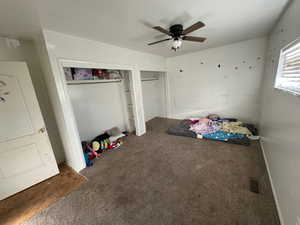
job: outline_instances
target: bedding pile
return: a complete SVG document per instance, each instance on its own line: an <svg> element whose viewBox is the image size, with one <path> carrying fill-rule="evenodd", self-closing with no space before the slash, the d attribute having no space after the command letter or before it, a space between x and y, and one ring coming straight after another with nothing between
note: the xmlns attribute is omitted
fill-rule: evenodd
<svg viewBox="0 0 300 225"><path fill-rule="evenodd" d="M188 120L183 121L175 127L168 129L167 133L174 135L180 136L184 136L203 139L208 139L222 141L230 143L245 145L250 145L250 141L249 137L251 137L258 134L257 130L254 125L241 122L234 118L222 118L215 114L211 114L206 117L198 118L192 118Z"/></svg>

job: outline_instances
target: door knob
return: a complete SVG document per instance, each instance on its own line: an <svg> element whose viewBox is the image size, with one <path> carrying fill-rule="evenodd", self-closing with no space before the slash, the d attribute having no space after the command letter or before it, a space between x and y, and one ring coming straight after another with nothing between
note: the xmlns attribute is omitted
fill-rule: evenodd
<svg viewBox="0 0 300 225"><path fill-rule="evenodd" d="M42 128L40 128L38 132L40 133L44 133L46 130L46 128L44 127Z"/></svg>

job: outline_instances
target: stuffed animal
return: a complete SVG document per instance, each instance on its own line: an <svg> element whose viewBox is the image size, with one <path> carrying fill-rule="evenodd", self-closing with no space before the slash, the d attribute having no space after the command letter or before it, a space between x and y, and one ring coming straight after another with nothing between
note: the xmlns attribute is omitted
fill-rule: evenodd
<svg viewBox="0 0 300 225"><path fill-rule="evenodd" d="M99 153L101 153L109 148L108 147L108 146L110 142L109 139L110 136L106 133L103 134L98 136L92 140L92 146L93 150Z"/></svg>

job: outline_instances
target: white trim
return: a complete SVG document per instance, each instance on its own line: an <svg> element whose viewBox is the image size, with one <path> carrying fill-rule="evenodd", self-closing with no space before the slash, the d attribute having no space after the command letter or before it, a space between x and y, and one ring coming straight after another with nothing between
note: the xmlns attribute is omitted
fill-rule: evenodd
<svg viewBox="0 0 300 225"><path fill-rule="evenodd" d="M166 105L165 106L165 116L168 118L170 118L171 114L171 101L170 84L170 74L169 76L168 72L164 72L164 80L165 96L165 101Z"/></svg>
<svg viewBox="0 0 300 225"><path fill-rule="evenodd" d="M282 214L279 203L277 195L274 184L271 174L269 164L266 157L265 152L263 145L262 138L259 141L262 151L265 164L267 169L268 175L271 185L273 196L275 201L276 207L279 217L281 225L285 225Z"/></svg>
<svg viewBox="0 0 300 225"><path fill-rule="evenodd" d="M124 80L121 80L120 86L121 88L120 95L122 107L123 111L122 115L125 122L125 126L127 131L131 132L135 131L134 130L130 122L131 117L130 119L128 108L128 101L125 90L126 90L124 82ZM132 76L130 71L128 71L128 80ZM132 98L131 96L131 100L130 104L132 102ZM130 83L130 80L129 81Z"/></svg>
<svg viewBox="0 0 300 225"><path fill-rule="evenodd" d="M57 77L56 82L59 94L59 95L63 96L60 98L61 102L61 106L63 111L63 114L66 124L67 131L64 131L68 133L67 145L70 147L72 146L72 151L71 151L74 156L73 155L73 160L76 165L70 165L74 170L78 172L85 168L86 166L81 144L77 125L76 120L71 102L68 91L67 87L67 83L64 74L62 63L59 59L55 57L53 60L55 60L58 68L58 73L57 76L55 71L53 75ZM67 157L68 150L65 154L67 159L67 164L68 162L68 155Z"/></svg>
<svg viewBox="0 0 300 225"><path fill-rule="evenodd" d="M174 114L169 115L169 118L180 119L186 119L194 117L204 117L211 113L217 113L224 111L224 108L206 108L208 109L198 110L193 110L186 112L176 113L172 113Z"/></svg>
<svg viewBox="0 0 300 225"><path fill-rule="evenodd" d="M168 94L167 79L168 81L167 73L165 72L160 72L160 77L162 82L163 94L163 115L161 116L165 117L168 117Z"/></svg>
<svg viewBox="0 0 300 225"><path fill-rule="evenodd" d="M125 65L113 64L103 62L89 61L75 60L63 58L60 58L59 61L60 61L62 66L65 67L73 67L92 68L99 68L115 70L134 70L134 66L123 64Z"/></svg>
<svg viewBox="0 0 300 225"><path fill-rule="evenodd" d="M136 133L137 136L141 136L146 133L146 129L144 113L143 99L142 90L141 75L140 70L136 69L132 70L131 72L131 76L129 76L131 87L131 92L132 104L134 113L134 117Z"/></svg>
<svg viewBox="0 0 300 225"><path fill-rule="evenodd" d="M291 94L295 96L298 96L299 98L300 94L299 92L296 92L289 89L282 87L278 86L274 88L280 91L287 92L285 93Z"/></svg>

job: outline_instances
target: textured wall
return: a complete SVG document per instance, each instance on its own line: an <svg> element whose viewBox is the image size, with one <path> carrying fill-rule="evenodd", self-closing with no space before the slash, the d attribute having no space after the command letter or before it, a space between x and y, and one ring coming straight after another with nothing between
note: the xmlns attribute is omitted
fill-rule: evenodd
<svg viewBox="0 0 300 225"><path fill-rule="evenodd" d="M300 140L300 100L299 96L295 96L274 88L275 79L278 63L280 51L282 47L300 37L300 0L294 0L289 6L270 36L269 45L267 55L267 59L262 91L262 99L261 128L262 142L272 178L282 216L283 221L285 225L290 225L300 224L300 211L299 207L300 203Z"/></svg>
<svg viewBox="0 0 300 225"><path fill-rule="evenodd" d="M81 140L90 140L99 135L103 132L117 125L121 130L125 130L125 122L123 105L121 95L124 94L124 88L122 88L121 83L95 83L97 84L69 85L68 84L69 95L71 99L72 104L77 123L79 133Z"/></svg>
<svg viewBox="0 0 300 225"><path fill-rule="evenodd" d="M189 116L204 115L211 113L217 113L224 116L237 117L244 120L257 123L259 114L259 93L263 71L264 59L266 44L266 38L261 38L250 40L229 45L188 54L182 56L167 58L167 67L169 79L169 84L171 92L171 117L181 118L185 118Z"/></svg>

